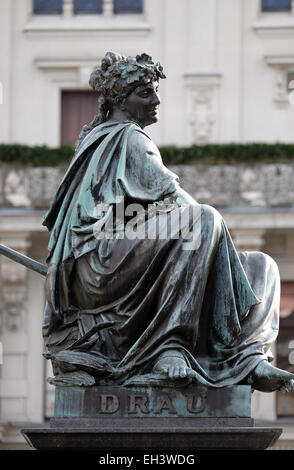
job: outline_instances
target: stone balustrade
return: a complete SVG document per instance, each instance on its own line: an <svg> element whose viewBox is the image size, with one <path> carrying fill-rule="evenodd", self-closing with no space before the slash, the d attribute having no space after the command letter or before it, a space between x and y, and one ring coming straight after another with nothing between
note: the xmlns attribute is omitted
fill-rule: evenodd
<svg viewBox="0 0 294 470"><path fill-rule="evenodd" d="M195 199L202 203L206 203L218 207L226 207L257 206L262 207L293 206L294 202L294 164L251 164L215 165L184 165L170 166L170 169L178 175L183 186Z"/></svg>
<svg viewBox="0 0 294 470"><path fill-rule="evenodd" d="M294 206L294 163L269 163L218 165L204 165L196 163L188 165L169 165L170 169L179 176L181 184L195 199L202 203L206 203L218 207L285 207ZM65 170L64 166L56 167L36 167L22 166L15 164L0 164L0 207L44 208L48 206L57 189Z"/></svg>

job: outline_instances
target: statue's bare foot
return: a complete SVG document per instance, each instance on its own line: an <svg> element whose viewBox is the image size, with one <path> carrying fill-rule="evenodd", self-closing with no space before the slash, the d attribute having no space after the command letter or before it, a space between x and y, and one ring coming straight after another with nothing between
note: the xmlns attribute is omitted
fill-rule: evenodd
<svg viewBox="0 0 294 470"><path fill-rule="evenodd" d="M167 375L169 379L173 380L178 379L190 379L196 376L196 372L188 366L182 354L177 350L167 350L160 355L153 368L153 372L158 372Z"/></svg>
<svg viewBox="0 0 294 470"><path fill-rule="evenodd" d="M276 390L279 390L286 393L294 392L294 375L286 371L277 368L269 364L267 361L263 360L258 365L251 374L248 379L248 383L256 390L264 392L272 392Z"/></svg>

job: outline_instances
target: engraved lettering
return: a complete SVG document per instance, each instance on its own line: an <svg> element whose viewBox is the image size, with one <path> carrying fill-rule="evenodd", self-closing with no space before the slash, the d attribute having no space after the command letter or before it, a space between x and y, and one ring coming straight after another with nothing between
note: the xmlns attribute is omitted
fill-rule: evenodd
<svg viewBox="0 0 294 470"><path fill-rule="evenodd" d="M100 412L103 413L115 413L119 408L119 401L117 396L115 395L101 395L101 407Z"/></svg>
<svg viewBox="0 0 294 470"><path fill-rule="evenodd" d="M130 395L129 398L129 408L128 413L136 413L137 411L137 406L139 407L142 413L148 414L149 412L149 410L147 408L148 396L144 395Z"/></svg>
<svg viewBox="0 0 294 470"><path fill-rule="evenodd" d="M188 395L187 400L187 410L192 413L199 413L203 411L205 407L205 396L203 396L203 394L198 395L194 395L190 394L192 395Z"/></svg>
<svg viewBox="0 0 294 470"><path fill-rule="evenodd" d="M155 411L156 414L160 414L164 409L168 410L169 414L177 414L177 412L174 407L170 398L168 395L164 395L160 407L158 411Z"/></svg>

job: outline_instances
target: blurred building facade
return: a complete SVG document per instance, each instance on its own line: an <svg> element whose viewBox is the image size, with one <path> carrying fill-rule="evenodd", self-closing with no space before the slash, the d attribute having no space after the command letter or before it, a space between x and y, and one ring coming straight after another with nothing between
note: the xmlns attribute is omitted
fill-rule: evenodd
<svg viewBox="0 0 294 470"><path fill-rule="evenodd" d="M89 75L109 49L129 56L146 52L162 63L168 79L161 83L161 122L147 130L157 144L187 146L191 144L237 142L293 142L294 100L294 3L289 0L104 0L0 0L0 100L0 142L56 147L63 143L73 144L82 125L91 120L96 111L97 97L88 88ZM225 218L237 248L241 250L261 250L273 256L279 266L282 282L281 331L276 347L276 358L278 366L294 371L290 354L294 348L294 164L269 163L248 165L174 166L173 171L178 174L183 185L198 201L216 206ZM34 425L45 421L52 413L53 389L46 385L46 377L50 372L42 356L43 347L41 329L44 301L43 278L2 257L0 261L0 330L3 360L0 366L0 448L24 446L19 430L23 423ZM58 186L64 169L56 167L34 168L0 163L0 242L45 263L48 235L41 224L42 216ZM269 424L279 419L285 429L278 448L294 448L294 399L280 394L253 394L253 415Z"/></svg>

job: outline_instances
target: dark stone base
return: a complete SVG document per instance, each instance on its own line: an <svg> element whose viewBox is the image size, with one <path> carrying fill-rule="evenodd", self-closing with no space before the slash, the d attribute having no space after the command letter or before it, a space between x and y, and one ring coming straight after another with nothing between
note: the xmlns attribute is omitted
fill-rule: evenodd
<svg viewBox="0 0 294 470"><path fill-rule="evenodd" d="M253 418L237 417L213 417L209 418L201 417L192 417L188 418L182 417L161 417L155 418L147 417L143 418L137 417L131 418L81 418L77 419L65 418L50 419L50 428L77 429L120 429L120 428L132 430L133 429L155 429L159 430L163 428L167 429L186 428L191 429L204 427L204 428L245 427L252 427L254 423Z"/></svg>
<svg viewBox="0 0 294 470"><path fill-rule="evenodd" d="M96 427L107 425L107 421L111 422L115 420L123 426L125 421L132 426L132 420L138 420L152 426L157 422L163 425L168 420L174 419L181 426L184 419L191 428L199 424L207 419L211 420L212 425L223 426L249 426L253 425L251 418L251 387L243 385L218 388L210 388L198 385L190 385L185 387L172 387L134 386L130 387L122 386L65 387L56 387L55 396L55 409L54 416L58 424L60 420L79 419L79 425L89 420L93 423L97 422Z"/></svg>
<svg viewBox="0 0 294 470"><path fill-rule="evenodd" d="M145 427L141 429L120 428L94 429L67 429L61 428L39 429L24 429L22 432L26 439L33 448L41 450L67 450L71 449L80 450L150 450L222 450L264 450L272 446L280 436L282 430L274 428L254 428L250 427L236 428L187 428L175 427L149 428Z"/></svg>
<svg viewBox="0 0 294 470"><path fill-rule="evenodd" d="M234 386L215 389L194 385L184 387L168 387L138 386L126 387L122 386L68 387L56 387L55 400L55 417L51 420L49 429L29 429L21 431L29 443L35 449L49 450L54 449L65 450L69 449L82 450L199 450L264 450L273 445L281 433L282 429L254 428L251 416L251 388L247 386Z"/></svg>

